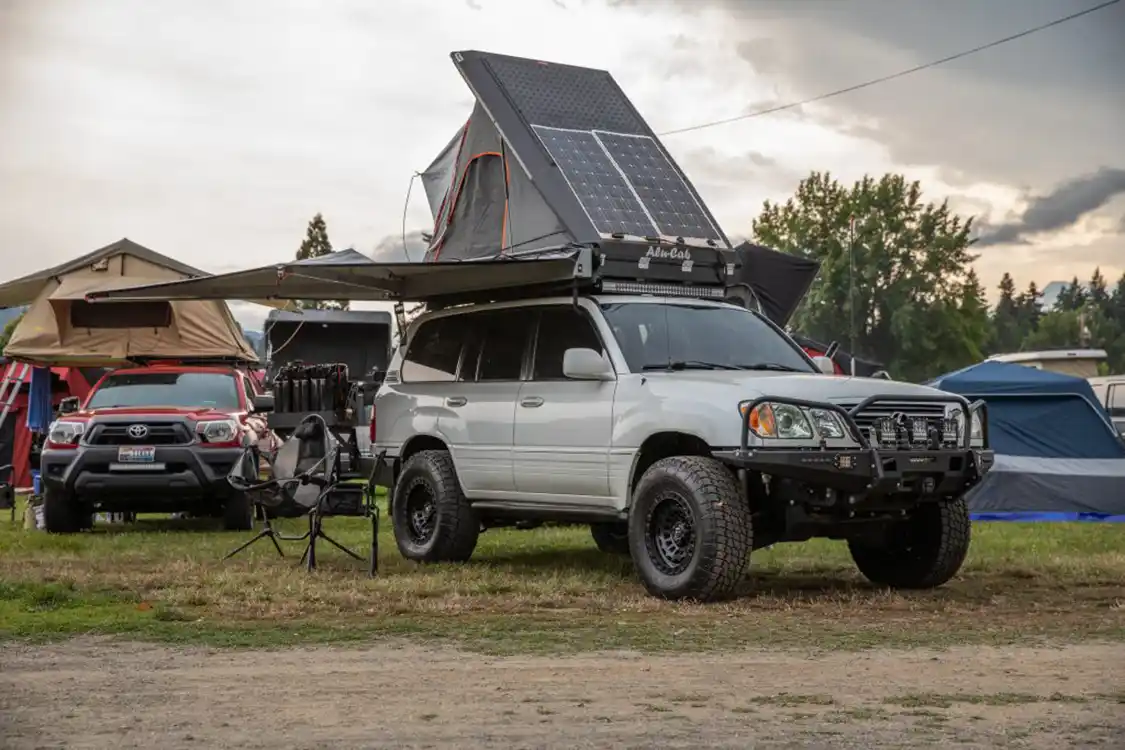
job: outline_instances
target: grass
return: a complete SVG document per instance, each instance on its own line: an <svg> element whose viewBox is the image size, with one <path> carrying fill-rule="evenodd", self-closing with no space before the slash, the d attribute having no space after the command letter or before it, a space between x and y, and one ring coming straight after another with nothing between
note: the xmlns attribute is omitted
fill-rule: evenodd
<svg viewBox="0 0 1125 750"><path fill-rule="evenodd" d="M975 526L972 550L959 578L937 591L896 593L869 586L857 575L843 543L818 540L755 552L742 595L734 601L709 605L661 602L645 595L628 560L598 552L584 527L552 527L530 531L492 530L482 535L472 562L464 565L417 566L400 558L385 520L380 538L380 576L369 580L362 565L324 544L318 548L320 569L311 575L296 565L302 547L291 543L283 560L264 541L225 564L219 558L249 535L215 531L213 524L148 520L124 527L99 526L92 532L64 537L29 531L0 519L0 639L54 639L83 634L124 635L138 639L237 647L269 647L303 643L363 643L379 638L407 637L494 653L608 650L695 651L761 646L817 650L1055 641L1125 640L1125 532L1112 524L982 524ZM329 519L326 531L362 553L366 524L353 519ZM300 519L282 523L290 533L303 528Z"/></svg>

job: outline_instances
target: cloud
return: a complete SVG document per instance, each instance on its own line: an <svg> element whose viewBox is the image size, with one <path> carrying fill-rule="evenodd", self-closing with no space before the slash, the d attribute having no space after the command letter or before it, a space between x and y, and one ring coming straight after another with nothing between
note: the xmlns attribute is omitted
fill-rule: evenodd
<svg viewBox="0 0 1125 750"><path fill-rule="evenodd" d="M405 234L405 250L402 233L385 236L377 243L371 254L372 259L378 262L422 262L429 244L423 239L422 230L411 230Z"/></svg>
<svg viewBox="0 0 1125 750"><path fill-rule="evenodd" d="M1027 236L1062 230L1072 227L1082 218L1102 208L1119 195L1125 194L1125 169L1113 167L1104 167L1092 173L1066 181L1048 194L1033 198L1018 218L1000 225L986 228L976 245L982 247L1003 244L1026 243Z"/></svg>

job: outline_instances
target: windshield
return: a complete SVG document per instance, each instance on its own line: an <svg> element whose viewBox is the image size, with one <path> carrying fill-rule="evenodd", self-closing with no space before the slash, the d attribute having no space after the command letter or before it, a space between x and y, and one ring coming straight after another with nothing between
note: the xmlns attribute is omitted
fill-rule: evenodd
<svg viewBox="0 0 1125 750"><path fill-rule="evenodd" d="M168 373L147 372L109 375L91 395L87 404L88 409L119 407L168 407L209 408L232 412L240 410L235 376L219 373Z"/></svg>
<svg viewBox="0 0 1125 750"><path fill-rule="evenodd" d="M762 318L743 308L732 306L708 306L677 302L664 304L646 303L606 303L602 305L604 315L612 329L631 371L636 372L658 369L751 369L805 372L817 372L799 349Z"/></svg>

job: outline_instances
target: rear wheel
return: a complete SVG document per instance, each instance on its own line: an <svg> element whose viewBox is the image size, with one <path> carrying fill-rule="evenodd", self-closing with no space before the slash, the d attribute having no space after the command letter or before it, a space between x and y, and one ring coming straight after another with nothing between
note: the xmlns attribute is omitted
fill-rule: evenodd
<svg viewBox="0 0 1125 750"><path fill-rule="evenodd" d="M84 527L92 526L92 517L83 508L75 496L57 489L45 488L43 498L43 508L44 524L47 531L51 533L74 533L79 531Z"/></svg>
<svg viewBox="0 0 1125 750"><path fill-rule="evenodd" d="M599 550L608 554L626 555L630 554L628 535L628 522L601 522L590 524L591 534Z"/></svg>
<svg viewBox="0 0 1125 750"><path fill-rule="evenodd" d="M414 454L405 461L394 489L391 515L396 543L402 555L407 559L426 563L467 561L474 551L480 531L480 523L461 489L450 454L446 451L428 450Z"/></svg>
<svg viewBox="0 0 1125 750"><path fill-rule="evenodd" d="M720 462L703 456L669 457L656 462L645 472L635 491L629 524L629 540L632 559L649 594L667 599L717 600L731 596L742 579L752 548L752 522L748 506L731 472Z"/></svg>
<svg viewBox="0 0 1125 750"><path fill-rule="evenodd" d="M880 542L863 539L849 540L849 546L853 559L861 573L873 583L901 589L929 589L939 587L954 577L961 567L967 555L971 539L971 520L966 500L962 497L955 500L921 505L909 519L895 524Z"/></svg>

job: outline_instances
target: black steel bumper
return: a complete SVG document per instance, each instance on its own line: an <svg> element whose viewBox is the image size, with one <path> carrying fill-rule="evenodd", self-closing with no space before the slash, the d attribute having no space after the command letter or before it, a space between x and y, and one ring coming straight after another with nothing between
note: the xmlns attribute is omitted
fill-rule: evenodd
<svg viewBox="0 0 1125 750"><path fill-rule="evenodd" d="M952 394L937 396L878 395L870 397L848 411L835 404L785 398L763 397L749 404L743 419L742 444L737 450L715 451L714 457L733 467L795 480L811 485L869 498L903 494L935 496L959 495L978 483L994 464L994 452L988 448L987 408L983 401L970 404L965 398ZM957 402L963 410L965 430L959 446L948 448L883 449L872 445L854 419L857 414L877 403L887 401L901 403ZM749 413L755 406L767 402L831 411L839 415L859 447L840 449L821 448L805 449L779 449L749 446ZM983 411L982 428L983 447L971 448L971 417L976 411Z"/></svg>
<svg viewBox="0 0 1125 750"><path fill-rule="evenodd" d="M163 465L163 469L136 468L128 470L111 470L110 465L117 463L117 446L81 446L73 450L43 450L40 464L41 478L46 487L74 494L104 507L119 504L133 510L140 503L156 512L163 510L187 510L199 500L228 496L232 491L226 477L243 453L243 448L209 448L194 444L179 446L155 446L155 463Z"/></svg>

